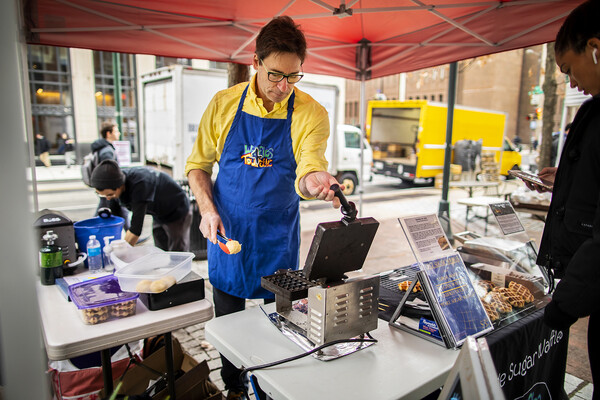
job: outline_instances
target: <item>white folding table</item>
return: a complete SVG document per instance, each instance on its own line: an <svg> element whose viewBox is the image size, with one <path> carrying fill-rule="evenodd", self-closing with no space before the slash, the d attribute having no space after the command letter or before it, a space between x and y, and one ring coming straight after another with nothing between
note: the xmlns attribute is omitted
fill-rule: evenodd
<svg viewBox="0 0 600 400"><path fill-rule="evenodd" d="M379 341L374 345L341 358L329 361L321 361L310 356L281 365L253 372L263 390L272 398L277 400L362 399L410 399L421 398L441 387L459 354L456 350L448 349L392 327L384 320L379 319L378 328L370 334ZM302 353L302 349L280 332L268 319L259 307L254 307L244 311L213 319L206 324L206 338L221 353L239 368L276 361ZM273 312L276 305L270 304L264 307L269 312Z"/></svg>
<svg viewBox="0 0 600 400"><path fill-rule="evenodd" d="M173 380L173 358L171 338L172 331L209 320L213 317L213 307L211 302L205 299L161 310L149 311L138 298L136 309L136 314L125 318L112 320L94 325L87 325L82 321L77 308L72 302L68 302L57 285L45 286L38 282L36 286L47 355L50 360L64 360L98 351L102 352L102 363L105 389L108 393L112 392L112 374L109 348L161 334L165 334L165 349L169 390L171 399L175 399Z"/></svg>

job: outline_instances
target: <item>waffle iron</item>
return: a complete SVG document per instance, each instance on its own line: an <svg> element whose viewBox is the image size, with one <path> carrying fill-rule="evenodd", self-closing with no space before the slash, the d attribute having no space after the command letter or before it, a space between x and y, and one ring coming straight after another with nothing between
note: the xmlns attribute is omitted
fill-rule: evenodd
<svg viewBox="0 0 600 400"><path fill-rule="evenodd" d="M298 271L286 270L278 270L275 274L261 277L261 286L275 294L277 313L291 323L315 345L323 344L334 340L351 338L365 333L377 328L378 311L377 306L379 287L379 275L349 279L344 273L361 269L363 265L380 223L373 218L356 218L357 212L354 203L347 201L337 184L330 187L340 200L343 217L340 221L320 223L317 228L303 269ZM298 307L298 300L304 307Z"/></svg>

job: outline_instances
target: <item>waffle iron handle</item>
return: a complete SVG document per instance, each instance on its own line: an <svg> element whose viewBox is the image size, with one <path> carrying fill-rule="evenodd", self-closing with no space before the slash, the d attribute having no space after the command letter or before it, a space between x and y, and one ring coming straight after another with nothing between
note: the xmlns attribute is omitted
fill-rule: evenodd
<svg viewBox="0 0 600 400"><path fill-rule="evenodd" d="M334 191L335 196L338 197L341 203L341 211L344 216L341 221L347 224L355 220L357 215L356 205L352 202L348 202L341 190L339 184L334 184L329 188Z"/></svg>

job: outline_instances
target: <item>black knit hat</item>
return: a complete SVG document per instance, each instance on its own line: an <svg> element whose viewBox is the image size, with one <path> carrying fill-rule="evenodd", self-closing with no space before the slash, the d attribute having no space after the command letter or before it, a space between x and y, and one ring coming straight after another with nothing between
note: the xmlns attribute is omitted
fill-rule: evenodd
<svg viewBox="0 0 600 400"><path fill-rule="evenodd" d="M94 188L101 191L108 189L116 189L122 186L125 182L125 175L121 170L117 162L110 160L105 160L95 167L91 176L91 183Z"/></svg>

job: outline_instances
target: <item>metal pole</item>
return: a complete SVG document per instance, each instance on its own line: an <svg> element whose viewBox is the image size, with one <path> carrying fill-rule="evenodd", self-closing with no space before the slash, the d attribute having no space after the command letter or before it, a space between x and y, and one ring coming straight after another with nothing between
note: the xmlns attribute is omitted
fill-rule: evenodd
<svg viewBox="0 0 600 400"><path fill-rule="evenodd" d="M364 187L364 175L363 171L364 167L364 143L365 137L363 136L366 131L366 120L365 116L366 112L365 101L365 79L363 74L360 86L360 106L359 123L361 128L360 149L360 159L359 182L359 204L358 217L362 216L363 197Z"/></svg>
<svg viewBox="0 0 600 400"><path fill-rule="evenodd" d="M115 113L116 123L119 129L119 131L123 133L122 101L121 96L121 76L120 57L120 53L113 53L112 56L113 73L114 89L114 93Z"/></svg>
<svg viewBox="0 0 600 400"><path fill-rule="evenodd" d="M448 93L447 120L446 134L445 157L443 172L442 189L442 198L439 205L438 216L447 235L451 243L454 241L451 228L451 223L448 198L450 171L450 166L452 151L452 138L453 118L456 95L457 77L457 62L452 62L450 66Z"/></svg>
<svg viewBox="0 0 600 400"><path fill-rule="evenodd" d="M359 185L359 200L358 215L362 217L362 197L364 190L363 172L364 152L364 138L363 136L366 132L366 124L365 83L370 77L371 71L368 69L371 65L370 41L363 39L359 43L360 45L357 49L356 65L358 70L357 75L357 79L360 79L360 98L359 123L361 128L360 149L360 156Z"/></svg>

